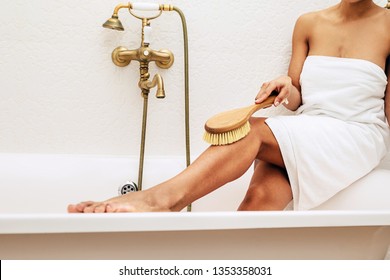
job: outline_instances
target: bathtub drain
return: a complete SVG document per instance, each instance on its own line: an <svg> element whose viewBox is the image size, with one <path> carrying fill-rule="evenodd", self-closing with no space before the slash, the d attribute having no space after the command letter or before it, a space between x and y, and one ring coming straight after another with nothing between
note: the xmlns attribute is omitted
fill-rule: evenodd
<svg viewBox="0 0 390 280"><path fill-rule="evenodd" d="M134 192L138 191L138 187L137 184L131 181L127 181L124 185L120 186L118 191L119 195L123 195L130 192Z"/></svg>

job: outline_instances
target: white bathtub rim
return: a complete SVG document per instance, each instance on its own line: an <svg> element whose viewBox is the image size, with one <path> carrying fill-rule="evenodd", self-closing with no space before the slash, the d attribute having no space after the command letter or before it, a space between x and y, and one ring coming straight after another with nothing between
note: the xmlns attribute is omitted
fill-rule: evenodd
<svg viewBox="0 0 390 280"><path fill-rule="evenodd" d="M214 230L293 228L334 227L390 226L390 211L306 211L292 212L288 211L244 212L195 212L189 213L185 212L175 213L124 213L102 214L70 214L66 213L50 214L0 214L0 234L28 234L51 233L91 233L114 232L133 232L166 231Z"/></svg>

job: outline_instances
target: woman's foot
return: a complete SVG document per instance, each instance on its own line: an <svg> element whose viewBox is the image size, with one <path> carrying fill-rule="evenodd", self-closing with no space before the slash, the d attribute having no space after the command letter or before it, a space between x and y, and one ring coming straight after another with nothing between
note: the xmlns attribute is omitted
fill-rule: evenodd
<svg viewBox="0 0 390 280"><path fill-rule="evenodd" d="M168 201L156 196L155 192L147 191L128 193L124 195L112 198L108 200L101 202L88 201L75 204L70 204L68 207L68 213L103 213L126 212L165 212L174 211L168 205Z"/></svg>

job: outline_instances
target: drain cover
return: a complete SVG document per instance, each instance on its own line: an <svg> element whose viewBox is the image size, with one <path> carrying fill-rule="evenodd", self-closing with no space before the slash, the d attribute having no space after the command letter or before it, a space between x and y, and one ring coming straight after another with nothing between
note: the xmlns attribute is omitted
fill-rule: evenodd
<svg viewBox="0 0 390 280"><path fill-rule="evenodd" d="M127 181L124 185L119 188L119 194L122 195L123 195L130 192L134 192L138 191L138 187L137 184L131 181Z"/></svg>

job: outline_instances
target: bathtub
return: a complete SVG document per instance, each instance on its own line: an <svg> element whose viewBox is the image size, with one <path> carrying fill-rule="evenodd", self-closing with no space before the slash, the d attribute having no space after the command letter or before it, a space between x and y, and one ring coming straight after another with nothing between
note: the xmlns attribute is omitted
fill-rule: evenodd
<svg viewBox="0 0 390 280"><path fill-rule="evenodd" d="M375 170L313 211L302 211L236 212L236 208L243 197L250 177L250 171L238 180L193 204L193 212L167 213L79 214L66 214L66 204L88 199L100 200L117 195L120 188L127 181L136 178L138 162L136 158L115 156L44 155L2 154L0 160L0 259L192 259L390 259L390 163L389 156ZM172 176L184 168L184 157L146 157L144 172L144 184L146 188Z"/></svg>

